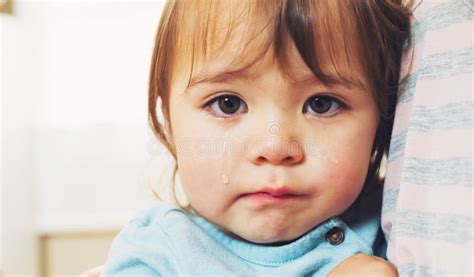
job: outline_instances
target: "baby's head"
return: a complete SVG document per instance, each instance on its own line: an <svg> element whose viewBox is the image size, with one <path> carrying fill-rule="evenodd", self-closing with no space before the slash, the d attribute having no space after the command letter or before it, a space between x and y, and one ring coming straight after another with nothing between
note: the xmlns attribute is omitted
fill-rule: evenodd
<svg viewBox="0 0 474 277"><path fill-rule="evenodd" d="M152 128L177 161L177 168L185 194L193 210L227 232L254 243L269 243L293 240L329 218L342 213L354 202L364 186L377 183L381 157L387 152L399 76L399 62L403 45L408 35L408 18L406 10L396 1L295 1L245 1L209 1L181 0L168 2L164 10L157 35L150 76L149 115ZM156 108L159 97L164 118L163 124L158 122Z"/></svg>

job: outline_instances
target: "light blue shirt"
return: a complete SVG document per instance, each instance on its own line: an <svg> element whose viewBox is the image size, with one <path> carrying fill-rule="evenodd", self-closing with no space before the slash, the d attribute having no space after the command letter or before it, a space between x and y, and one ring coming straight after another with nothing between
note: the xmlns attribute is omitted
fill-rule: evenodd
<svg viewBox="0 0 474 277"><path fill-rule="evenodd" d="M135 219L131 220L115 239L112 245L103 274L107 276L137 276L228 275L251 275L256 276L281 275L290 276L325 275L346 258L359 253L384 257L386 246L379 224L381 190L374 194L360 196L358 201L342 216L329 219L296 240L284 245L277 246L261 245L243 241L230 237L203 218L193 213L186 212L174 205L161 202ZM327 234L332 232L336 235L331 237Z"/></svg>

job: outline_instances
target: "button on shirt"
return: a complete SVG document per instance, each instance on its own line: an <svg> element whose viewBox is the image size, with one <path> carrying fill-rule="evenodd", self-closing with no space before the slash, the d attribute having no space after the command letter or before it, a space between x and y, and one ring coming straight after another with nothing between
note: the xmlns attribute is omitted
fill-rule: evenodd
<svg viewBox="0 0 474 277"><path fill-rule="evenodd" d="M344 230L338 227L334 227L326 233L326 238L329 243L333 245L338 245L342 243L344 239Z"/></svg>
<svg viewBox="0 0 474 277"><path fill-rule="evenodd" d="M232 238L221 231L205 219L193 213L184 211L174 205L161 202L132 221L120 233L113 242L104 271L105 276L127 276L136 275L147 276L206 275L251 275L255 276L282 275L292 276L325 275L345 259L358 253L384 256L385 244L379 225L379 204L373 205L371 210L359 201L349 210L353 214L329 219L296 240L284 245L274 246L256 244ZM375 203L372 197L366 198L365 203Z"/></svg>

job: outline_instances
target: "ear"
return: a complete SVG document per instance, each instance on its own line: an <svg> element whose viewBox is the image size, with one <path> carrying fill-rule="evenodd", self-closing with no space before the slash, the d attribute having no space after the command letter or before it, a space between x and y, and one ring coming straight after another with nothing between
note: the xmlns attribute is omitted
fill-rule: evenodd
<svg viewBox="0 0 474 277"><path fill-rule="evenodd" d="M169 118L168 120L168 116L166 116L164 122L164 131L166 138L169 143L169 145L173 150L174 153L176 153L175 150L175 139L173 135L171 124Z"/></svg>
<svg viewBox="0 0 474 277"><path fill-rule="evenodd" d="M156 127L155 134L159 140L176 159L176 154L175 143L169 118L169 112L166 105L164 101L162 101L161 96L158 96L156 100L155 110L156 122Z"/></svg>

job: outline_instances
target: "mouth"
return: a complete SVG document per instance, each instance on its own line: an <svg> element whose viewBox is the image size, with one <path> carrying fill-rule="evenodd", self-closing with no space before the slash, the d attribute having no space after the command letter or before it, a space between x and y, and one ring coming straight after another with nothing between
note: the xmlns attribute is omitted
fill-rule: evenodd
<svg viewBox="0 0 474 277"><path fill-rule="evenodd" d="M303 196L303 195L295 192L283 187L279 188L268 188L253 192L241 194L238 198L247 201L268 202L274 203L277 202L286 202Z"/></svg>

